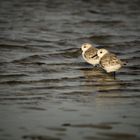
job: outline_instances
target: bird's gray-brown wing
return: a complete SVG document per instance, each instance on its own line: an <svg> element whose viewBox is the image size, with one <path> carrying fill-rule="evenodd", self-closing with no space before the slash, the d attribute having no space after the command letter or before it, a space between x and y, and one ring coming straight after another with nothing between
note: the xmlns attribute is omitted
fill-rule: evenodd
<svg viewBox="0 0 140 140"><path fill-rule="evenodd" d="M94 58L97 54L97 50L99 49L92 47L88 49L85 53L85 58L90 59L90 58Z"/></svg>
<svg viewBox="0 0 140 140"><path fill-rule="evenodd" d="M122 65L122 61L119 59L118 59L116 55L111 53L108 53L106 54L101 58L100 63L102 67L109 66L113 66L118 64Z"/></svg>

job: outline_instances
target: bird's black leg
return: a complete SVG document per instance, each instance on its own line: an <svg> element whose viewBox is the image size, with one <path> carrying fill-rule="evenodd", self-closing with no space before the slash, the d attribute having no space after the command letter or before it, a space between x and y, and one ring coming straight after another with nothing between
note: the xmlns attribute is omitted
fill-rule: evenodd
<svg viewBox="0 0 140 140"><path fill-rule="evenodd" d="M114 80L116 75L114 71L113 74Z"/></svg>

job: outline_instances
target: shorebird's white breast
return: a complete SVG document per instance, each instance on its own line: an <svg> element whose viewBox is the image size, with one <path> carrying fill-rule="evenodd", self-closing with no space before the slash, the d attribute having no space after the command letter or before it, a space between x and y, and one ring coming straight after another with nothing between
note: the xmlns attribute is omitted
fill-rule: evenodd
<svg viewBox="0 0 140 140"><path fill-rule="evenodd" d="M104 69L109 73L110 72L114 72L120 69L121 67L121 65L119 64L111 66L105 66Z"/></svg>
<svg viewBox="0 0 140 140"><path fill-rule="evenodd" d="M84 60L93 65L95 65L99 64L99 58L95 57L91 58L87 57L85 57L85 53L83 51L82 55L84 59Z"/></svg>

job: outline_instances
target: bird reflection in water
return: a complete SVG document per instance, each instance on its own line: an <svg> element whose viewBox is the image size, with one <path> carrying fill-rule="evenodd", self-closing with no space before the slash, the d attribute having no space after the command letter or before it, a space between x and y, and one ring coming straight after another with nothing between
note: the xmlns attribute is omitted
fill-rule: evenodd
<svg viewBox="0 0 140 140"><path fill-rule="evenodd" d="M100 67L93 67L95 68L90 68L82 69L82 71L86 79L85 82L86 88L88 88L88 90L99 91L105 91L116 90L120 88L121 86L121 81L117 79L114 79L113 75L105 73Z"/></svg>

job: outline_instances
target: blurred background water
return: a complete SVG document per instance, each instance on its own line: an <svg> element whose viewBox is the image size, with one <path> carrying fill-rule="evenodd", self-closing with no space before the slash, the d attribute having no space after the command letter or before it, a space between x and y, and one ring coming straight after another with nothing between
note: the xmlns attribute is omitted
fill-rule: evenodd
<svg viewBox="0 0 140 140"><path fill-rule="evenodd" d="M134 0L130 1L126 0L38 0L1 0L0 3L0 139L3 140L56 140L124 140L136 140L140 139L140 50L140 0ZM128 62L127 66L123 67L117 74L115 80L111 75L107 74L100 68L94 68L82 59L79 49L81 44L86 42L94 44L98 47L103 47L117 54L118 57Z"/></svg>

